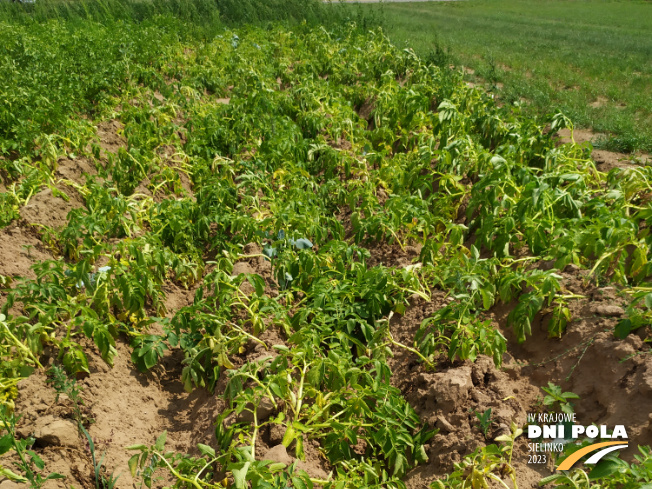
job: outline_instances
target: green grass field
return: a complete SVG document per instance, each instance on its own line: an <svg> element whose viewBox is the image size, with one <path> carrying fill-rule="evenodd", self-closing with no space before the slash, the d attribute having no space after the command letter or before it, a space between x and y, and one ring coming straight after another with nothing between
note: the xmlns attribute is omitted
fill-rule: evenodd
<svg viewBox="0 0 652 489"><path fill-rule="evenodd" d="M466 75L468 80L476 82L480 79L504 101L509 103L519 101L530 104L539 113L561 109L575 121L576 125L612 135L605 142L609 149L624 151L652 150L652 2L559 1L509 0L503 1L473 0L457 2L407 3L387 4L383 6L388 33L395 44L412 46L418 54L431 57L442 64L470 67L475 73ZM359 5L360 10L379 9L378 5Z"/></svg>

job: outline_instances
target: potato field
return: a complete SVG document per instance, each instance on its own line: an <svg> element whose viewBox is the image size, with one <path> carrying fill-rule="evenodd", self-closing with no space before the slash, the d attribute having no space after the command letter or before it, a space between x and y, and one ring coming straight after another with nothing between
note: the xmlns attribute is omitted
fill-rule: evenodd
<svg viewBox="0 0 652 489"><path fill-rule="evenodd" d="M537 121L465 84L460 73L445 71L390 43L381 29L349 23L286 22L204 28L195 20L164 12L102 21L91 15L30 17L30 5L4 8L0 17L0 461L0 488L329 488L531 489L536 487L625 489L652 488L652 356L650 349L652 310L652 168L625 162L606 167L591 160L591 145L574 142L573 122L561 112ZM605 440L581 437L533 459L527 414L574 413L580 425L626 426L628 448L564 472L554 468L578 448ZM211 16L197 6L199 19Z"/></svg>

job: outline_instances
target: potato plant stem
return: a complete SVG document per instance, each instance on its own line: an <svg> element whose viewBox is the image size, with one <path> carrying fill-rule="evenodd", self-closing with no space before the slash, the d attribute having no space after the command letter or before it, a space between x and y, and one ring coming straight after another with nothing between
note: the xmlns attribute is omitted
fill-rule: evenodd
<svg viewBox="0 0 652 489"><path fill-rule="evenodd" d="M404 288L400 288L399 286L399 290L412 294L418 295L419 297L428 302L430 302L430 297L427 295L422 291L418 291L410 289Z"/></svg>
<svg viewBox="0 0 652 489"><path fill-rule="evenodd" d="M297 396L295 415L298 418L300 415L300 410L302 406L303 396L304 385L305 377L308 365L304 360L303 370L302 368L300 383Z"/></svg>
<svg viewBox="0 0 652 489"><path fill-rule="evenodd" d="M275 409L278 407L273 395L270 390L269 387L265 386L258 378L253 375L249 374L243 374L243 376L252 380L256 383L261 387L262 387L271 401Z"/></svg>
<svg viewBox="0 0 652 489"><path fill-rule="evenodd" d="M392 334L388 330L388 338L393 346L402 348L416 355L426 364L433 369L435 368L434 364L425 357L417 350L394 340Z"/></svg>
<svg viewBox="0 0 652 489"><path fill-rule="evenodd" d="M400 247L403 252L405 252L405 248L403 244L395 232L391 228L384 224L381 224L386 230L390 232L390 233L394 238Z"/></svg>
<svg viewBox="0 0 652 489"><path fill-rule="evenodd" d="M15 347L22 351L41 369L43 368L38 359L34 356L33 352L18 339L10 330L6 322L0 322L4 328L7 334L14 344Z"/></svg>
<svg viewBox="0 0 652 489"><path fill-rule="evenodd" d="M557 295L556 298L563 299L563 300L576 299L586 299L587 297L583 295L577 294L567 294L563 295Z"/></svg>
<svg viewBox="0 0 652 489"><path fill-rule="evenodd" d="M264 342L258 338L248 333L238 326L230 322L230 326L234 329L253 341L261 345L267 350L269 349L265 342Z"/></svg>
<svg viewBox="0 0 652 489"><path fill-rule="evenodd" d="M489 472L488 477L496 481L501 484L501 485L507 489L511 489L501 478ZM516 482L517 481L513 480L514 486L514 488L513 489L517 489Z"/></svg>
<svg viewBox="0 0 652 489"><path fill-rule="evenodd" d="M167 460L164 455L158 452L159 451L154 451L153 454L160 458L165 464L174 477L181 481L191 485L198 489L203 489L202 485L200 484L198 480L186 478L175 469Z"/></svg>
<svg viewBox="0 0 652 489"><path fill-rule="evenodd" d="M268 259L270 258L263 254L251 254L249 255L239 255L237 256L235 261L239 261L245 259L255 258L260 257Z"/></svg>
<svg viewBox="0 0 652 489"><path fill-rule="evenodd" d="M251 452L253 457L255 458L256 451L255 449L257 436L259 428L258 422L257 411L257 404L252 411L254 420L253 425L254 427L252 436L251 441Z"/></svg>

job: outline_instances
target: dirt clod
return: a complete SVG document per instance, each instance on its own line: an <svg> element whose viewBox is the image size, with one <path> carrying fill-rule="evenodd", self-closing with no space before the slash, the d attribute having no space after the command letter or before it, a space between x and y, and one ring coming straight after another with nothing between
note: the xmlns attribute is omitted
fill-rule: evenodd
<svg viewBox="0 0 652 489"><path fill-rule="evenodd" d="M624 312L623 308L615 305L610 305L596 304L591 307L592 312L600 316L609 317L619 317L623 316Z"/></svg>
<svg viewBox="0 0 652 489"><path fill-rule="evenodd" d="M639 392L645 396L652 397L652 364L648 363L644 372L641 376L641 382L639 385Z"/></svg>
<svg viewBox="0 0 652 489"><path fill-rule="evenodd" d="M427 396L432 397L436 404L437 408L441 409L444 413L449 413L453 411L468 398L469 392L473 385L471 377L471 366L464 366L459 368L450 370L445 373L427 374L422 374L422 379L430 383L430 388L427 393Z"/></svg>
<svg viewBox="0 0 652 489"><path fill-rule="evenodd" d="M288 454L285 445L280 444L271 448L263 455L262 460L270 460L277 463L283 463L289 465L293 462L293 458Z"/></svg>
<svg viewBox="0 0 652 489"><path fill-rule="evenodd" d="M444 416L438 416L437 418L436 427L440 429L442 432L453 433L456 429L448 422Z"/></svg>
<svg viewBox="0 0 652 489"><path fill-rule="evenodd" d="M34 425L34 435L36 442L39 446L58 446L73 447L79 443L78 430L75 424L68 420L57 418L49 415L38 419Z"/></svg>
<svg viewBox="0 0 652 489"><path fill-rule="evenodd" d="M23 484L19 484L10 480L5 480L1 482L0 483L0 489L24 489L25 485Z"/></svg>
<svg viewBox="0 0 652 489"><path fill-rule="evenodd" d="M285 433L285 429L281 425L277 424L272 424L270 428L269 440L272 445L280 444L281 443Z"/></svg>

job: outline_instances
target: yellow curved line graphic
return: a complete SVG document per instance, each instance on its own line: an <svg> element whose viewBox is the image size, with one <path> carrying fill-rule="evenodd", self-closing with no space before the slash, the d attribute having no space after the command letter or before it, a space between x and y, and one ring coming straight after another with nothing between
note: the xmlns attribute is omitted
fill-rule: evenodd
<svg viewBox="0 0 652 489"><path fill-rule="evenodd" d="M574 453L568 457L558 466L556 470L568 470L581 458L585 455L592 452L604 447L615 445L620 445L624 444L623 441L616 441L614 442L603 442L591 445L583 448Z"/></svg>

